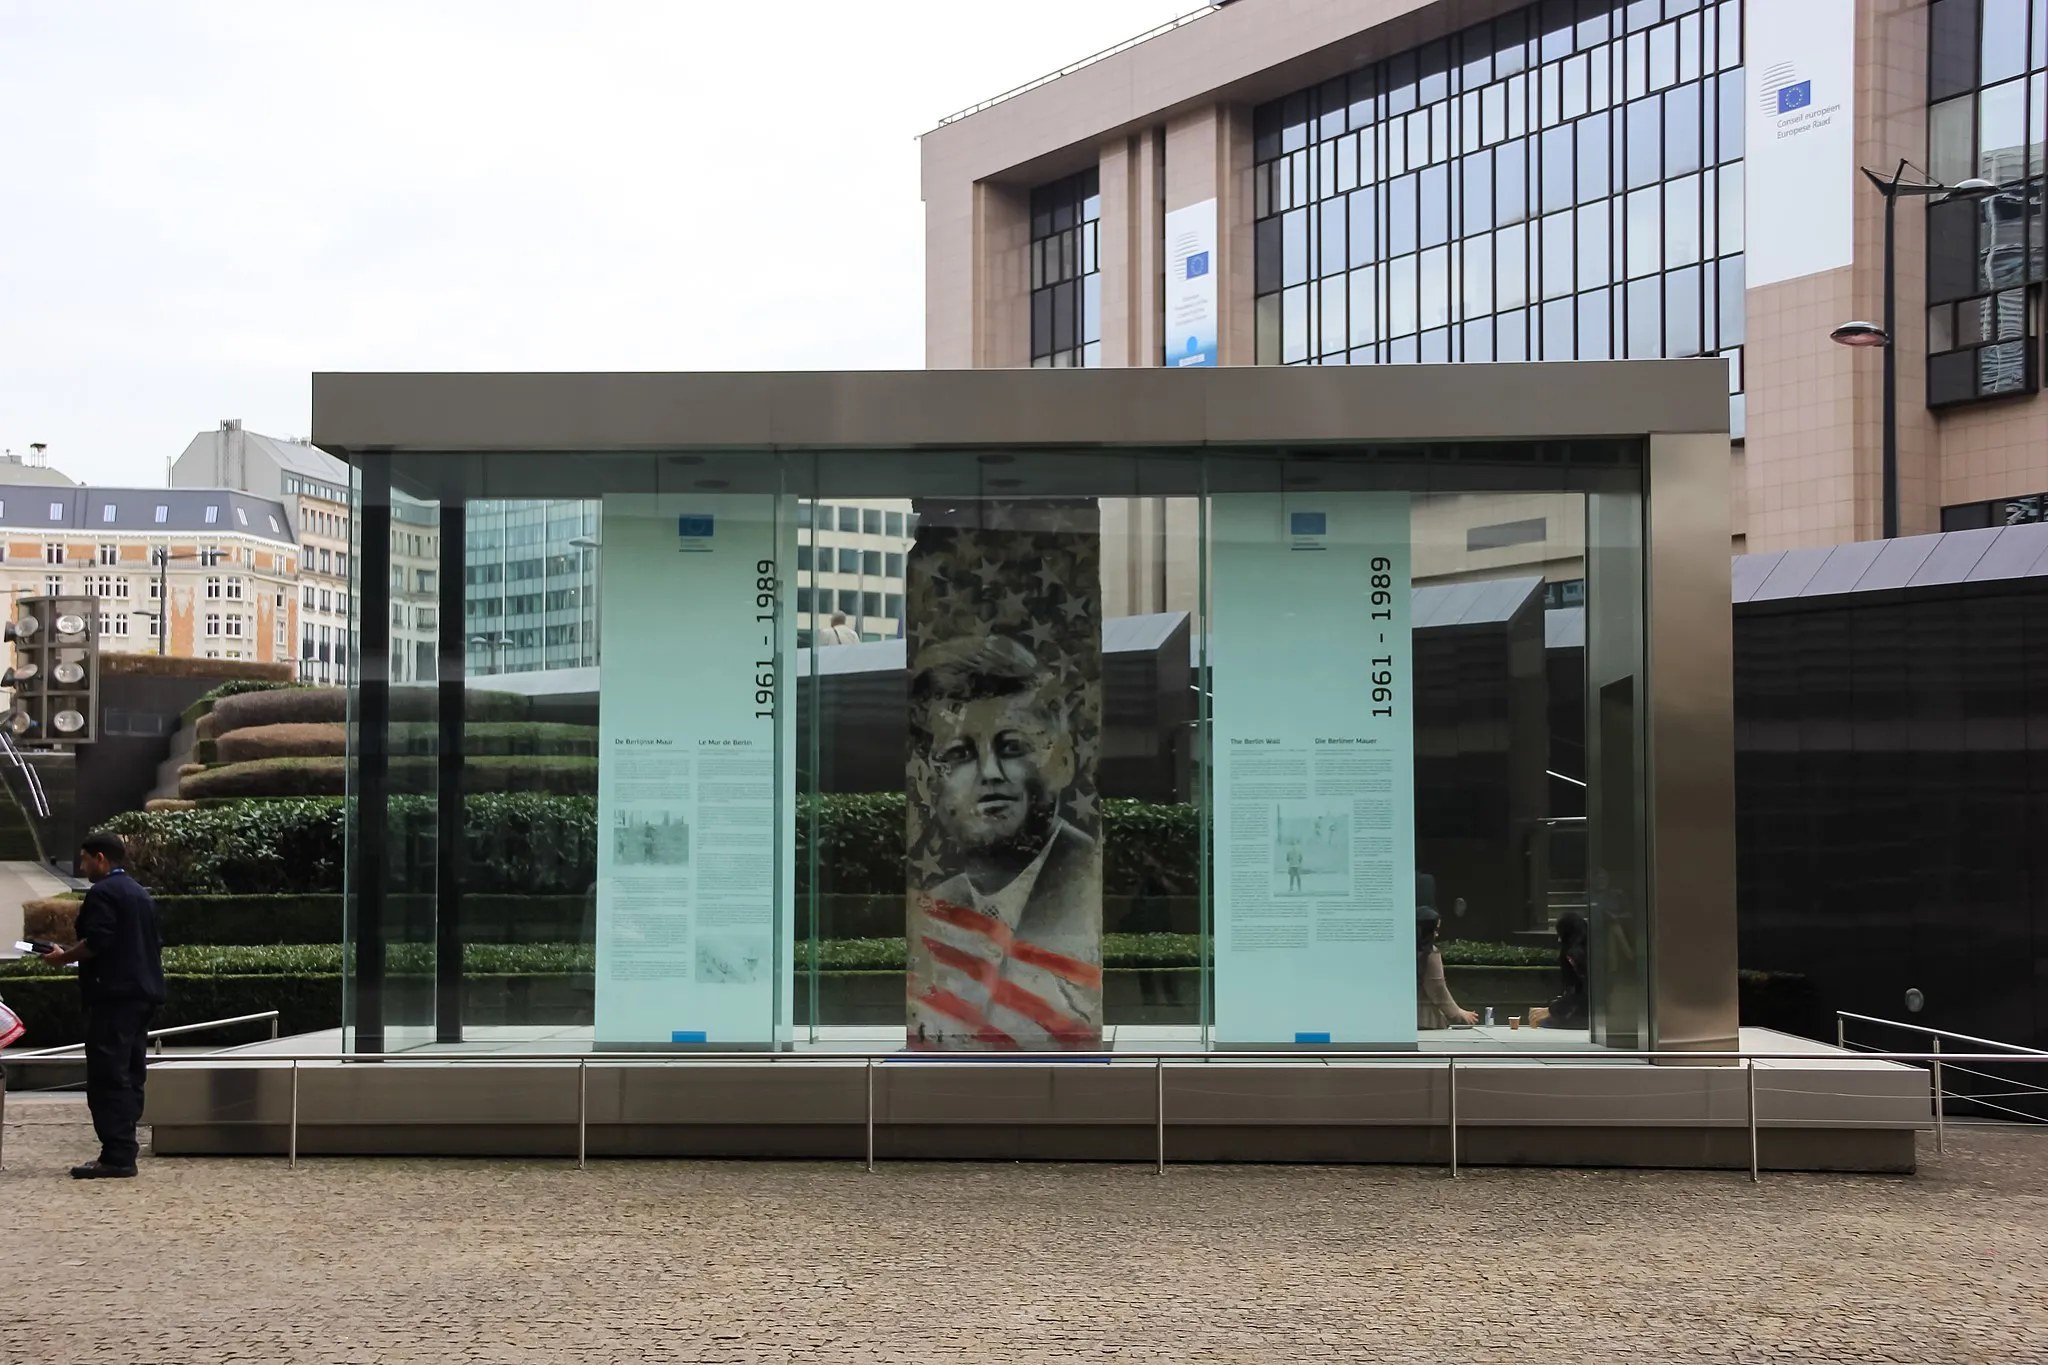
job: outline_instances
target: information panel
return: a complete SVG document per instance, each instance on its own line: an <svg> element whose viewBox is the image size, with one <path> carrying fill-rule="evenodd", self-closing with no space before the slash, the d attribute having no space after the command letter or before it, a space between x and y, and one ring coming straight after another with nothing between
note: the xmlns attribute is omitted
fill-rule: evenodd
<svg viewBox="0 0 2048 1365"><path fill-rule="evenodd" d="M1170 367L1212 367L1218 365L1217 242L1217 201L1213 198L1166 213L1163 233L1167 256L1165 276L1165 366Z"/></svg>
<svg viewBox="0 0 2048 1365"><path fill-rule="evenodd" d="M794 720L787 663L794 658L794 622L781 588L794 557L794 524L777 533L774 495L606 495L602 523L600 747L595 1025L599 1046L770 1046L790 1027L789 948L793 938L794 824L793 774Z"/></svg>
<svg viewBox="0 0 2048 1365"><path fill-rule="evenodd" d="M1215 912L1215 1028L1219 1045L1405 1045L1416 1037L1416 985L1409 499L1407 493L1274 494L1220 494L1212 497L1212 631Z"/></svg>

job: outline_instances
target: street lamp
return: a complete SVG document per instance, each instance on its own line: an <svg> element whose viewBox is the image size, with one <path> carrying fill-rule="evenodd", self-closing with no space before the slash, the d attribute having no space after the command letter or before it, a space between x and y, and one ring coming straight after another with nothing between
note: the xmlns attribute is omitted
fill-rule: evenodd
<svg viewBox="0 0 2048 1365"><path fill-rule="evenodd" d="M494 637L483 634L469 636L468 643L473 647L489 648L494 651L491 672L501 672L501 653L494 652L513 646L516 642L502 633Z"/></svg>
<svg viewBox="0 0 2048 1365"><path fill-rule="evenodd" d="M1882 534L1886 540L1898 536L1898 491L1896 334L1895 229L1896 206L1900 197L1926 197L1940 200L1980 198L1996 190L1991 181L1971 177L1951 186L1935 181L1906 182L1903 178L1910 163L1903 158L1889 180L1865 167L1861 171L1885 198L1883 249L1883 325L1861 320L1847 322L1830 332L1835 343L1852 347L1881 347L1884 351L1882 374Z"/></svg>
<svg viewBox="0 0 2048 1365"><path fill-rule="evenodd" d="M174 553L167 550L153 551L159 572L158 583L157 632L159 657L167 654L167 564L173 560L182 561L206 560L210 568L219 551L207 551Z"/></svg>
<svg viewBox="0 0 2048 1365"><path fill-rule="evenodd" d="M588 552L595 558L596 571L593 576L591 597L601 597L602 561L601 556L602 542L599 537L592 535L582 535L571 538L567 543L572 547ZM599 637L600 608L595 600L589 603L589 639L591 647L591 663L595 665L599 663L598 653L601 642Z"/></svg>

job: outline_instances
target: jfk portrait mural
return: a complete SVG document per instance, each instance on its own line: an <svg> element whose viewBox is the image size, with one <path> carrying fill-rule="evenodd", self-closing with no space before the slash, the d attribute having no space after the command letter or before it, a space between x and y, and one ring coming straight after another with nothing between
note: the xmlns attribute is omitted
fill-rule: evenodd
<svg viewBox="0 0 2048 1365"><path fill-rule="evenodd" d="M1101 720L1099 521L1094 504L966 502L953 507L937 501L919 505L919 529L908 567L909 754L908 759L908 1044L929 1050L1086 1050L1102 1045L1101 854L1095 775Z"/></svg>

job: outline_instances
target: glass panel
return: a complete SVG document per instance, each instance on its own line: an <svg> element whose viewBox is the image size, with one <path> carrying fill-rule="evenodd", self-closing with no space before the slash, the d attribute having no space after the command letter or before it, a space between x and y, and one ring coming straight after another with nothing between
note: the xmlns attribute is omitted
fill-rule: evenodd
<svg viewBox="0 0 2048 1365"><path fill-rule="evenodd" d="M1661 98L1630 103L1626 111L1626 188L1635 189L1652 183L1660 177L1663 139Z"/></svg>
<svg viewBox="0 0 2048 1365"><path fill-rule="evenodd" d="M1585 289L1609 283L1611 279L1611 249L1609 239L1609 205L1603 202L1586 206L1577 211L1577 238L1578 288Z"/></svg>
<svg viewBox="0 0 2048 1365"><path fill-rule="evenodd" d="M1665 188L1665 267L1672 268L1692 264L1700 259L1700 222L1699 179L1696 175L1668 182Z"/></svg>
<svg viewBox="0 0 2048 1365"><path fill-rule="evenodd" d="M1604 112L1588 117L1576 125L1577 165L1577 201L1582 204L1605 199L1611 192L1609 161L1610 132L1608 115Z"/></svg>
<svg viewBox="0 0 2048 1365"><path fill-rule="evenodd" d="M1699 89L1696 85L1666 92L1663 103L1665 176L1675 176L1696 170L1701 166Z"/></svg>
<svg viewBox="0 0 2048 1365"><path fill-rule="evenodd" d="M1934 0L1929 7L1928 24L1930 51L1929 100L1940 100L1967 90L1978 84L1978 0Z"/></svg>
<svg viewBox="0 0 2048 1365"><path fill-rule="evenodd" d="M1480 317L1493 312L1493 239L1489 236L1466 239L1462 244L1463 261L1461 301L1464 317Z"/></svg>
<svg viewBox="0 0 2048 1365"><path fill-rule="evenodd" d="M1666 276L1665 305L1665 355L1672 357L1688 357L1701 354L1700 299L1701 281L1699 268L1675 270Z"/></svg>
<svg viewBox="0 0 2048 1365"><path fill-rule="evenodd" d="M1348 350L1345 303L1349 277L1341 273L1325 277L1320 284L1320 340L1319 355Z"/></svg>
<svg viewBox="0 0 2048 1365"><path fill-rule="evenodd" d="M1484 155L1466 157L1462 163L1462 200L1461 207L1462 233L1467 236L1487 231L1494 225L1493 210L1492 157Z"/></svg>
<svg viewBox="0 0 2048 1365"><path fill-rule="evenodd" d="M1631 278L1659 270L1662 233L1660 190L1655 186L1629 194L1626 203L1626 231L1627 273Z"/></svg>
<svg viewBox="0 0 2048 1365"><path fill-rule="evenodd" d="M1575 257L1573 233L1575 214L1568 212L1551 215L1543 219L1541 225L1541 296L1547 299L1556 298L1573 291L1573 265Z"/></svg>
<svg viewBox="0 0 2048 1365"><path fill-rule="evenodd" d="M1930 171L1934 178L1944 184L1954 184L1973 175L1973 100L1966 97L1935 105L1929 113Z"/></svg>
<svg viewBox="0 0 2048 1365"><path fill-rule="evenodd" d="M2027 136L2025 97L2027 81L2015 80L1983 90L1980 94L1976 174L1999 184L2022 179L2026 173L2025 145Z"/></svg>
<svg viewBox="0 0 2048 1365"><path fill-rule="evenodd" d="M1979 81L1986 85L2020 74L2025 70L2028 51L2028 0L1982 0L1981 23L1981 64Z"/></svg>
<svg viewBox="0 0 2048 1365"><path fill-rule="evenodd" d="M1370 345L1379 339L1377 290L1378 286L1378 267L1367 267L1352 272L1350 276L1348 316L1350 327L1350 344L1355 347Z"/></svg>
<svg viewBox="0 0 2048 1365"><path fill-rule="evenodd" d="M1662 311L1662 280L1656 276L1632 282L1627 288L1626 297L1627 326L1625 359L1654 359L1662 356L1663 336Z"/></svg>
<svg viewBox="0 0 2048 1365"><path fill-rule="evenodd" d="M1598 289L1580 295L1578 301L1578 324L1577 359L1613 359L1610 329L1610 290Z"/></svg>
<svg viewBox="0 0 2048 1365"><path fill-rule="evenodd" d="M1501 229L1496 235L1495 275L1497 306L1504 310L1521 307L1528 302L1526 229L1519 225Z"/></svg>

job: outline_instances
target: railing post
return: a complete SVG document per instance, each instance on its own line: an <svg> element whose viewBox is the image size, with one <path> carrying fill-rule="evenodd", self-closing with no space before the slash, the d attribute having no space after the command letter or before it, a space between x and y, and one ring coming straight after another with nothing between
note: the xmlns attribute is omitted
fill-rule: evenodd
<svg viewBox="0 0 2048 1365"><path fill-rule="evenodd" d="M1846 1050L1846 1021L1838 1011L1837 1018L1837 1044L1838 1049Z"/></svg>
<svg viewBox="0 0 2048 1365"><path fill-rule="evenodd" d="M1454 1179L1459 1177L1458 1127L1456 1061L1455 1057L1448 1059L1447 1068L1448 1129L1450 1174Z"/></svg>
<svg viewBox="0 0 2048 1365"><path fill-rule="evenodd" d="M290 1122L288 1142L288 1168L295 1169L298 1145L300 1104L299 1063L295 1057L291 1065L291 1091Z"/></svg>
<svg viewBox="0 0 2048 1365"><path fill-rule="evenodd" d="M280 1018L277 1012L273 1012L270 1021L271 1030L270 1035L273 1041L277 1040L280 1036Z"/></svg>
<svg viewBox="0 0 2048 1365"><path fill-rule="evenodd" d="M1165 1118L1164 1063L1163 1055L1155 1055L1155 1066L1156 1175L1164 1176L1165 1171Z"/></svg>
<svg viewBox="0 0 2048 1365"><path fill-rule="evenodd" d="M1932 1066L1931 1079L1933 1090L1935 1126L1938 1155L1944 1151L1945 1107L1942 1079L1942 1063L1939 1059L1941 1040L1938 1035L1932 1035L1932 1051L1937 1056Z"/></svg>
<svg viewBox="0 0 2048 1365"><path fill-rule="evenodd" d="M875 1169L875 1107L874 1084L874 1060L872 1056L865 1059L865 1151L866 1169L871 1174Z"/></svg>
<svg viewBox="0 0 2048 1365"><path fill-rule="evenodd" d="M1753 1183L1760 1182L1757 1102L1756 1098L1754 1057L1744 1058L1747 1102L1747 1116L1750 1174Z"/></svg>
<svg viewBox="0 0 2048 1365"><path fill-rule="evenodd" d="M587 1170L587 1058L578 1058L578 1170Z"/></svg>

